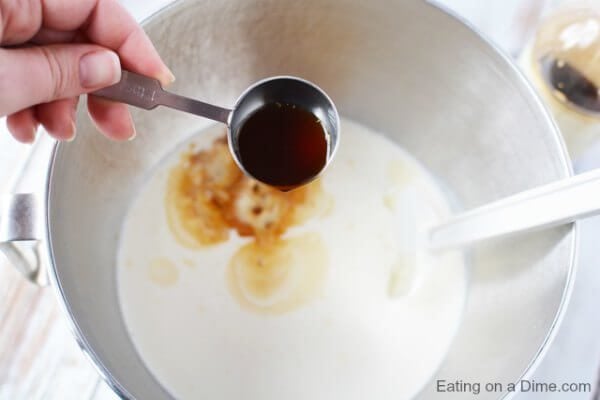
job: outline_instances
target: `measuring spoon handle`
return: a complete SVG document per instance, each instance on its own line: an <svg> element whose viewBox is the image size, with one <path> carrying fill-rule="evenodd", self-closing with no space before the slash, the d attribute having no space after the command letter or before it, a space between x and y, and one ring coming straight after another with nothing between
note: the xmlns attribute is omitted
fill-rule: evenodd
<svg viewBox="0 0 600 400"><path fill-rule="evenodd" d="M151 110L160 105L186 112L220 122L227 124L231 110L178 95L165 91L158 80L142 75L128 71L123 70L120 81L113 85L91 93L92 95L124 103L147 110Z"/></svg>

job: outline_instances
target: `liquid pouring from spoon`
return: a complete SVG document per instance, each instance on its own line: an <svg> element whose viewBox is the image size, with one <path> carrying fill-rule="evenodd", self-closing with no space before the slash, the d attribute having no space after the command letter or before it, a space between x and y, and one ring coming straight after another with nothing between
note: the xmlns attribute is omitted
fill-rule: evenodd
<svg viewBox="0 0 600 400"><path fill-rule="evenodd" d="M334 104L324 91L314 84L299 78L288 76L278 76L259 81L242 93L231 110L165 91L158 80L128 71L123 71L121 81L91 94L148 110L163 106L201 116L227 125L227 136L230 150L235 161L244 173L268 185L287 191L316 179L325 169L334 156L339 140L339 116Z"/></svg>
<svg viewBox="0 0 600 400"><path fill-rule="evenodd" d="M519 193L497 201L454 216L447 221L431 229L429 233L429 245L431 249L441 250L465 246L483 240L524 232L543 229L570 223L580 219L595 215L600 214L600 168Z"/></svg>

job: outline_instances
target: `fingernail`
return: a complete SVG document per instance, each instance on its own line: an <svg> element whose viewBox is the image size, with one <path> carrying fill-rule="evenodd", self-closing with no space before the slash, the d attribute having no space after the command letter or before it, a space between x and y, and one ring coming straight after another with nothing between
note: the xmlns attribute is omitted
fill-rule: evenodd
<svg viewBox="0 0 600 400"><path fill-rule="evenodd" d="M108 50L101 50L86 54L80 59L79 68L79 77L81 86L85 88L96 88L109 86L118 82L121 77L121 72L120 61L116 53Z"/></svg>
<svg viewBox="0 0 600 400"><path fill-rule="evenodd" d="M137 134L138 133L134 130L133 134L126 140L131 141L132 141L136 138Z"/></svg>
<svg viewBox="0 0 600 400"><path fill-rule="evenodd" d="M32 127L31 131L28 135L26 139L25 138L24 143L28 144L32 144L35 142L37 131L37 126L33 126L35 127Z"/></svg>
<svg viewBox="0 0 600 400"><path fill-rule="evenodd" d="M176 79L173 73L166 67L164 67L162 71L160 73L158 78L162 85L166 87L167 86L173 83Z"/></svg>
<svg viewBox="0 0 600 400"><path fill-rule="evenodd" d="M137 135L137 131L133 122L133 119L131 119L131 127L132 131L131 134L127 140L129 141L133 141Z"/></svg>
<svg viewBox="0 0 600 400"><path fill-rule="evenodd" d="M125 134L114 136L121 139L117 139L119 140L128 141L133 141L135 138L137 134L136 128L133 119L131 115L129 115L129 121L128 132ZM121 132L124 133L126 132Z"/></svg>
<svg viewBox="0 0 600 400"><path fill-rule="evenodd" d="M76 136L76 125L74 121L71 121L71 123L70 130L68 131L66 136L65 139L66 142L73 142Z"/></svg>

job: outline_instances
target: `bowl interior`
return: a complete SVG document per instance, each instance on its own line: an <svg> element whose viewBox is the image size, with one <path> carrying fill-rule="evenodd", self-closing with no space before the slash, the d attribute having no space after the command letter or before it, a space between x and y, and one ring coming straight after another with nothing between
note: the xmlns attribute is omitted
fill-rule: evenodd
<svg viewBox="0 0 600 400"><path fill-rule="evenodd" d="M415 156L452 195L456 210L465 209L569 175L568 161L555 128L529 88L510 63L459 21L426 2L335 0L278 1L274 0L182 0L152 18L145 27L177 79L172 91L229 107L243 90L257 80L274 75L296 75L320 85L333 99L341 115L384 133ZM116 295L115 262L120 227L130 202L152 167L176 146L210 122L168 110L159 109L152 112L134 111L139 137L131 143L112 143L97 134L82 110L79 114L79 137L75 142L59 146L55 155L49 199L50 232L57 283L84 346L120 393L142 399L160 399L169 397L141 363L125 330ZM568 226L479 246L470 253L470 284L464 319L448 355L435 379L481 382L515 382L538 355L554 325L569 286L576 232ZM434 383L423 390L420 398L433 398L436 394ZM498 398L500 393L480 393L481 398Z"/></svg>

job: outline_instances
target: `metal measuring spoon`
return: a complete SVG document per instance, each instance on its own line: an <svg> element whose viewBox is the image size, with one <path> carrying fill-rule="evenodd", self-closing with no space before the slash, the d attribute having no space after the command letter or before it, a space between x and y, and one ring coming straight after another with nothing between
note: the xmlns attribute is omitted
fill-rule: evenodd
<svg viewBox="0 0 600 400"><path fill-rule="evenodd" d="M160 105L208 118L227 125L227 135L231 152L236 162L246 175L253 176L245 167L241 158L238 139L242 125L252 114L267 104L276 103L292 104L309 112L319 119L326 133L328 143L326 161L320 173L311 178L316 178L324 170L331 160L338 145L339 133L339 116L332 101L323 90L314 84L299 78L288 76L279 76L265 79L256 83L243 92L231 110L178 95L165 91L158 80L128 71L122 71L121 81L112 86L102 89L91 94L124 103L144 109L149 110L153 109Z"/></svg>

